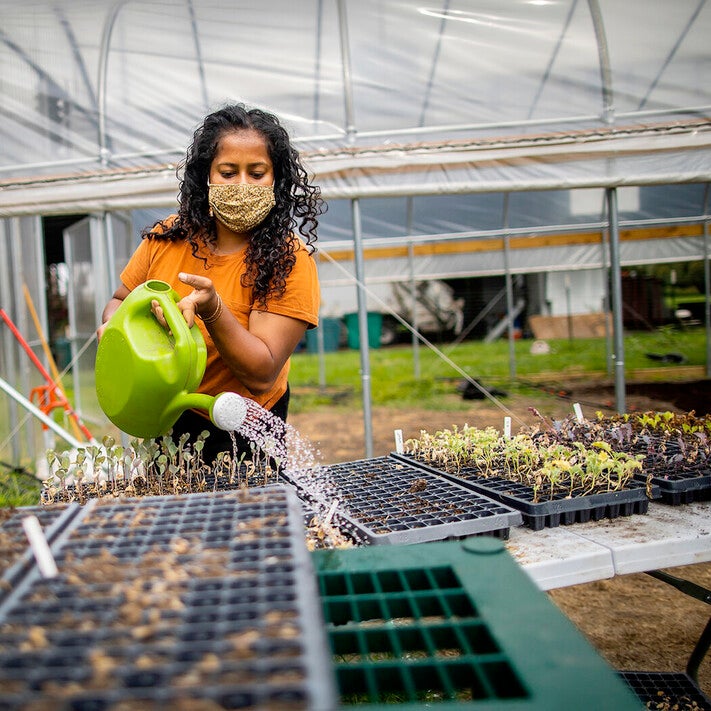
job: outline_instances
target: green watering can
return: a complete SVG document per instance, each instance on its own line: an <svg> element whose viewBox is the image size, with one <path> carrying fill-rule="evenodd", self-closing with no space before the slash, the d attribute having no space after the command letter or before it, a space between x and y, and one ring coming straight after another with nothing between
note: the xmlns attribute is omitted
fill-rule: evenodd
<svg viewBox="0 0 711 711"><path fill-rule="evenodd" d="M109 320L98 345L95 367L95 378L98 401L103 411L112 423L129 435L142 438L154 438L166 434L185 410L195 408L206 410L214 424L224 430L236 430L246 417L248 405L241 396L227 391L215 397L195 392L203 379L207 356L205 341L197 325L189 328L177 305L180 298L167 282L150 280L130 292ZM170 332L157 321L150 308L153 299L161 305Z"/></svg>

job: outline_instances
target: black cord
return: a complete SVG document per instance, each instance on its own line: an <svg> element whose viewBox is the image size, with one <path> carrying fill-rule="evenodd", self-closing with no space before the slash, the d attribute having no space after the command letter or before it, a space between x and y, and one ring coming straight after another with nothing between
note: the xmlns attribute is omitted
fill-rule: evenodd
<svg viewBox="0 0 711 711"><path fill-rule="evenodd" d="M3 461L0 461L0 466L4 467L9 470L13 474L20 474L29 476L35 478L34 474L25 468L20 466L13 465Z"/></svg>

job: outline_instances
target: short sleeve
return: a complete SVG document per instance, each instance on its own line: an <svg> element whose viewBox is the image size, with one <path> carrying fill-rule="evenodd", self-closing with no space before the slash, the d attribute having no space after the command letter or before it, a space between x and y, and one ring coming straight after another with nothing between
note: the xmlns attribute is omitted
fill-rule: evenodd
<svg viewBox="0 0 711 711"><path fill-rule="evenodd" d="M296 260L293 268L286 281L286 287L284 293L278 298L271 298L267 305L267 312L288 316L306 322L310 328L317 326L320 301L320 291L316 261L301 241L297 237L298 247L295 252Z"/></svg>
<svg viewBox="0 0 711 711"><path fill-rule="evenodd" d="M143 239L129 260L126 266L120 275L120 280L129 290L133 290L148 279L150 263L150 240Z"/></svg>

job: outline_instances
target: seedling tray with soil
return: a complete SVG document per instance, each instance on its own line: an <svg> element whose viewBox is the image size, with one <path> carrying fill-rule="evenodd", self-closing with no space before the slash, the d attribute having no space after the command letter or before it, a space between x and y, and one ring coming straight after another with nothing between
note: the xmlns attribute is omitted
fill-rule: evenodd
<svg viewBox="0 0 711 711"><path fill-rule="evenodd" d="M687 674L679 672L662 672L624 671L619 674L635 693L646 708L662 711L711 711L711 700L702 692L698 686Z"/></svg>
<svg viewBox="0 0 711 711"><path fill-rule="evenodd" d="M77 505L55 505L50 507L33 506L14 508L0 508L0 599L10 591L15 583L33 564L34 558L28 547L28 540L22 525L22 520L28 516L35 516L44 530L46 538L51 541L60 533L77 509Z"/></svg>
<svg viewBox="0 0 711 711"><path fill-rule="evenodd" d="M202 458L205 437L201 434L193 445L188 444L186 434L175 443L169 435L156 439L134 440L126 447L116 443L114 437L106 436L101 442L70 452L47 451L49 475L43 483L41 498L42 504L71 503L83 504L96 498L109 498L159 496L234 490L240 488L261 487L280 482L279 467L276 460L256 448L248 458L243 452L239 457L231 452L221 452L213 463L205 463Z"/></svg>
<svg viewBox="0 0 711 711"><path fill-rule="evenodd" d="M44 580L34 566L0 603L0 681L4 709L21 709L44 703L55 709L100 711L122 704L127 708L200 708L209 701L211 708L333 708L335 695L324 628L311 561L304 544L302 511L292 490L274 485L264 489L120 500L94 500L78 508L71 522L51 545L60 575Z"/></svg>
<svg viewBox="0 0 711 711"><path fill-rule="evenodd" d="M546 500L538 500L533 487L505 478L492 475L482 476L480 470L472 467L459 467L456 474L419 461L416 456L393 454L394 458L414 465L424 471L433 473L472 491L488 497L521 512L524 525L534 530L565 525L638 514L645 514L648 510L649 499L646 484L631 480L623 490L572 496L565 488Z"/></svg>
<svg viewBox="0 0 711 711"><path fill-rule="evenodd" d="M679 505L691 503L695 501L705 501L711 499L711 473L703 474L699 472L668 472L668 473L651 476L651 482L658 490L662 502L672 505Z"/></svg>
<svg viewBox="0 0 711 711"><path fill-rule="evenodd" d="M637 456L641 462L641 469L633 475L639 481L649 481L658 488L658 495L665 504L678 505L711 498L711 416L698 417L693 413L650 412L645 413L605 416L599 412L596 419L579 421L571 417L549 422L544 419L532 430L532 437L538 441L554 438L559 442L581 442L587 444L603 441L617 451Z"/></svg>
<svg viewBox="0 0 711 711"><path fill-rule="evenodd" d="M506 538L511 527L522 525L520 513L479 493L475 493L434 473L417 468L412 463L389 456L384 456L327 466L328 475L339 492L339 513L359 532L363 541L372 544L393 544L425 542L481 534L497 535Z"/></svg>

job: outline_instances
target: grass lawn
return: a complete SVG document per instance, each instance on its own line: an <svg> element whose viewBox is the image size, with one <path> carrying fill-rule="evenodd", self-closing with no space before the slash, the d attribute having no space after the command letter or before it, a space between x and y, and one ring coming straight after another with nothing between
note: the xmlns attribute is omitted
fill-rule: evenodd
<svg viewBox="0 0 711 711"><path fill-rule="evenodd" d="M487 387L502 387L510 391L515 388L526 390L528 381L549 377L552 381L578 377L614 378L612 365L609 369L606 339L549 340L550 353L543 355L531 354L532 340L517 340L514 344L515 379L511 377L511 361L508 341L504 339L491 343L468 341L456 346L440 345L438 353L424 346L419 349L420 377L416 379L413 352L410 344L370 350L370 366L372 401L374 405L386 405L395 408L420 407L439 409L443 392L451 392L451 381L462 381L465 375L481 381ZM358 395L362 390L359 351L341 350L324 354L322 371L318 354L302 352L293 355L289 384L300 396L294 399L294 412L306 412L314 408L334 404L333 392ZM647 371L644 377L664 380L678 378L682 371L678 365L651 360L649 354L664 355L674 353L683 356L683 366L705 367L706 355L705 331L702 327L684 330L662 329L652 332L632 332L625 337L625 372L638 378L641 371ZM322 374L327 387L324 392L319 387Z"/></svg>

